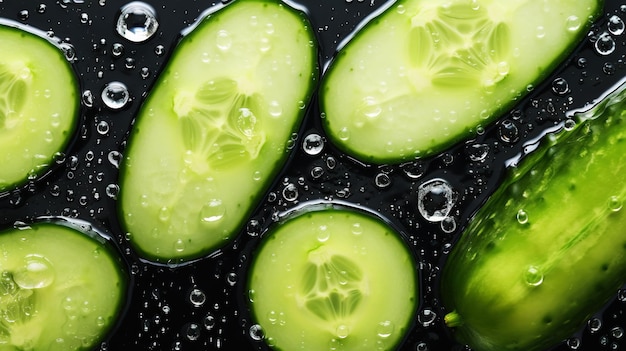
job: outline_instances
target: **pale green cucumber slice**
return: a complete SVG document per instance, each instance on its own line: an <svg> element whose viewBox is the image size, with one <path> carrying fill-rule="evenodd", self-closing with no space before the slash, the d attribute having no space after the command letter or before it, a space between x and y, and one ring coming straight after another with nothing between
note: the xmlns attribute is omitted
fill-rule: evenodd
<svg viewBox="0 0 626 351"><path fill-rule="evenodd" d="M400 343L411 327L418 300L417 270L411 252L396 231L380 219L357 211L337 208L306 212L286 220L270 230L255 255L248 279L248 286L253 316L262 329L268 344L278 350L392 350Z"/></svg>
<svg viewBox="0 0 626 351"><path fill-rule="evenodd" d="M56 153L63 152L70 140L76 127L79 103L78 82L70 64L61 50L49 41L33 33L14 27L0 23L0 47L2 51L0 58L0 193L15 187L39 176L48 169L54 158Z"/></svg>
<svg viewBox="0 0 626 351"><path fill-rule="evenodd" d="M126 294L127 277L117 256L102 239L97 240L78 230L67 226L49 223L38 223L31 226L0 231L0 350L39 350L60 351L89 350L105 336L115 324Z"/></svg>
<svg viewBox="0 0 626 351"><path fill-rule="evenodd" d="M288 157L287 145L293 133L298 129L317 76L316 48L311 27L303 13L275 0L237 0L212 13L182 39L140 111L130 138L121 172L120 208L124 227L130 235L132 245L146 258L162 262L181 261L203 256L224 245L235 236Z"/></svg>
<svg viewBox="0 0 626 351"><path fill-rule="evenodd" d="M478 126L490 123L548 75L575 48L586 33L592 18L600 13L602 0L549 0L545 1L523 0L401 0L394 3L382 14L368 22L339 52L325 75L320 92L325 127L332 141L346 153L369 163L399 162L432 155L465 138L475 135Z"/></svg>

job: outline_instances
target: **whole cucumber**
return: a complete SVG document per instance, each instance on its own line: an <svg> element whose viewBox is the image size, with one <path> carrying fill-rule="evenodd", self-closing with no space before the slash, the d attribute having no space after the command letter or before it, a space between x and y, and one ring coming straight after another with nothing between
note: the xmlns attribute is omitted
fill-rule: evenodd
<svg viewBox="0 0 626 351"><path fill-rule="evenodd" d="M504 350L543 350L572 335L626 283L626 211L622 205L626 198L626 82L590 108L575 114L577 125L544 138L536 150L527 156L508 174L503 184L474 216L450 255L442 273L442 301L449 312L445 318L446 324L453 329L458 340L469 345L477 351Z"/></svg>

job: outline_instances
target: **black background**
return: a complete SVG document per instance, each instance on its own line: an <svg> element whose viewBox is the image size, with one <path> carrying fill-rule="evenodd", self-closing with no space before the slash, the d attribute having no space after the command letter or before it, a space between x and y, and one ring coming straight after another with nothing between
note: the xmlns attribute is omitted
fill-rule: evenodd
<svg viewBox="0 0 626 351"><path fill-rule="evenodd" d="M189 0L149 0L158 13L160 25L157 34L147 42L138 44L127 41L116 33L115 24L120 8L128 2L116 0L51 1L0 0L0 16L52 33L73 46L76 56L74 67L79 77L82 91L91 91L96 98L92 107L82 106L80 124L74 141L46 175L11 192L0 194L0 227L11 227L15 221L32 221L41 216L62 216L87 220L104 235L112 237L116 248L125 260L131 281L127 307L119 324L96 350L243 350L266 349L264 343L251 338L248 331L253 324L246 306L245 281L248 265L265 229L272 223L272 214L314 200L340 200L376 211L400 230L418 259L422 298L412 330L402 345L401 350L465 350L465 346L456 344L442 322L443 310L439 303L437 289L440 266L472 213L496 187L504 174L506 161L524 151L524 143L565 119L565 112L582 106L596 98L625 76L626 35L616 36L617 48L613 55L601 56L594 49L594 38L606 30L607 18L616 14L626 20L626 8L617 0L607 0L604 13L577 51L549 78L481 134L434 157L401 165L374 166L361 164L338 152L326 142L323 153L315 156L307 155L301 148L303 137L311 133L324 134L320 126L317 99L313 102L287 164L250 219L260 222L260 229L252 230L252 236L245 227L231 244L203 259L183 266L153 264L139 259L132 250L118 224L114 189L118 178L117 155L124 152L126 138L139 107L175 45L182 30L193 23L214 2ZM387 2L381 0L299 0L305 6L319 41L321 68L331 59L339 44L371 13ZM460 195L452 213L458 226L451 232L423 219L417 210L417 187L432 178L445 178ZM595 332L587 325L575 336L580 342L579 350L605 350L625 349L626 342L619 332L626 328L626 303L617 297L597 317L602 326ZM99 96L104 86L111 81L121 81L129 87L131 101L124 109L115 111L105 108ZM558 77L566 79L572 91L565 95L554 94L551 83ZM471 161L472 145L487 144L489 152L483 161ZM206 301L198 307L190 302L190 293L197 288L206 295ZM288 201L281 195L286 186L296 186L298 193L297 201ZM313 167L321 167L325 173L316 180L310 175ZM117 42L125 48L120 56L113 55L112 48ZM512 124L517 131L517 137L502 138ZM571 341L558 346L555 350L575 350ZM390 186L381 186L375 179L390 179ZM110 127L105 134L97 127L104 122ZM427 318L428 310L436 315L434 322ZM158 55L156 47L163 45L164 52ZM1 53L20 48L0 48Z"/></svg>

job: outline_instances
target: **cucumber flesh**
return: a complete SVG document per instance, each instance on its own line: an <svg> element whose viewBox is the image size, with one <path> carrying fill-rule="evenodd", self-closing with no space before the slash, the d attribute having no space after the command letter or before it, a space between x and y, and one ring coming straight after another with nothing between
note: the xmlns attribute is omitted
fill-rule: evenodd
<svg viewBox="0 0 626 351"><path fill-rule="evenodd" d="M320 92L325 127L332 141L345 152L363 161L373 163L394 163L432 155L475 133L478 126L490 123L526 93L528 87L538 83L572 51L586 33L592 18L600 13L601 0L551 0L545 1L523 0L508 1L486 0L401 0L394 3L379 16L369 21L338 53L325 75Z"/></svg>
<svg viewBox="0 0 626 351"><path fill-rule="evenodd" d="M544 350L570 336L607 302L626 281L626 241L623 234L626 229L626 211L622 206L626 198L626 160L623 156L626 151L626 84L588 112L578 114L582 122L572 131L564 131L546 140L531 154L523 158L518 168L511 172L505 182L477 213L453 249L443 270L442 287L444 305L451 313L445 317L447 324L453 328L457 338L477 351L514 350Z"/></svg>
<svg viewBox="0 0 626 351"><path fill-rule="evenodd" d="M0 194L39 176L48 169L56 154L64 150L72 136L77 124L79 99L78 82L70 64L61 50L49 41L33 33L0 22L0 47L4 48L0 60L0 166Z"/></svg>
<svg viewBox="0 0 626 351"><path fill-rule="evenodd" d="M383 221L353 210L335 208L306 211L279 224L268 233L255 256L248 279L248 286L253 314L263 331L268 344L278 350L393 350L410 329L418 301L417 269L410 251L396 232Z"/></svg>
<svg viewBox="0 0 626 351"><path fill-rule="evenodd" d="M120 208L124 226L131 235L131 243L144 257L157 261L184 261L204 255L224 245L238 233L246 217L254 208L288 157L287 144L300 125L317 76L316 48L311 27L303 13L275 0L237 0L212 13L182 39L140 111L129 141L129 145L121 172Z"/></svg>
<svg viewBox="0 0 626 351"><path fill-rule="evenodd" d="M0 235L0 350L43 350L60 351L89 350L104 337L116 322L126 294L127 278L116 254L102 241L97 240L71 227L49 223L40 223L24 228L4 230Z"/></svg>

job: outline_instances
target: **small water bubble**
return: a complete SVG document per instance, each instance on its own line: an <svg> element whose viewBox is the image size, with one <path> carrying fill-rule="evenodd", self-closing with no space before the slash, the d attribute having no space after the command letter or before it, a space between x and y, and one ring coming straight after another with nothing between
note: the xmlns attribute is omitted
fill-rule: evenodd
<svg viewBox="0 0 626 351"><path fill-rule="evenodd" d="M499 127L498 132L501 140L508 143L516 143L519 139L519 130L517 126L513 122L509 120L504 120Z"/></svg>
<svg viewBox="0 0 626 351"><path fill-rule="evenodd" d="M489 152L489 145L485 144L473 144L468 146L467 150L470 160L476 162L481 162L485 160Z"/></svg>
<svg viewBox="0 0 626 351"><path fill-rule="evenodd" d="M206 330L211 330L215 327L216 323L215 317L211 314L209 313L204 317L203 322L203 324Z"/></svg>
<svg viewBox="0 0 626 351"><path fill-rule="evenodd" d="M386 188L390 186L392 182L390 177L388 174L384 173L378 173L375 177L375 185L379 188Z"/></svg>
<svg viewBox="0 0 626 351"><path fill-rule="evenodd" d="M264 333L262 327L258 324L253 324L249 329L249 335L253 340L258 341L262 340L264 337Z"/></svg>
<svg viewBox="0 0 626 351"><path fill-rule="evenodd" d="M569 118L565 120L564 124L564 128L566 131L570 131L574 129L576 125L576 121L570 118Z"/></svg>
<svg viewBox="0 0 626 351"><path fill-rule="evenodd" d="M527 212L522 209L521 209L517 212L516 217L518 223L523 224L527 224L529 219L528 216Z"/></svg>
<svg viewBox="0 0 626 351"><path fill-rule="evenodd" d="M74 62L76 59L76 52L74 46L68 43L64 42L60 44L59 45L59 46L64 54L65 58L70 62Z"/></svg>
<svg viewBox="0 0 626 351"><path fill-rule="evenodd" d="M206 294L201 290L197 288L193 288L195 289L192 289L189 295L189 300L194 307L201 307L206 301Z"/></svg>
<svg viewBox="0 0 626 351"><path fill-rule="evenodd" d="M206 223L214 223L220 221L224 216L226 212L226 208L223 203L221 199L211 199L205 203L202 208L200 214L202 221Z"/></svg>
<svg viewBox="0 0 626 351"><path fill-rule="evenodd" d="M336 336L341 339L346 339L344 338L348 337L350 330L348 326L344 324L340 324L336 329Z"/></svg>
<svg viewBox="0 0 626 351"><path fill-rule="evenodd" d="M443 232L448 234L452 233L456 230L457 226L456 219L453 217L449 216L447 217L441 221L440 226Z"/></svg>
<svg viewBox="0 0 626 351"><path fill-rule="evenodd" d="M18 18L23 21L26 21L29 17L29 11L25 9L24 10L20 10L18 13Z"/></svg>
<svg viewBox="0 0 626 351"><path fill-rule="evenodd" d="M429 309L425 309L419 313L418 316L418 322L423 325L421 326L427 327L431 326L435 321L437 316L435 312Z"/></svg>
<svg viewBox="0 0 626 351"><path fill-rule="evenodd" d="M318 179L324 174L324 170L323 168L319 166L316 166L312 168L310 173L312 178L314 179Z"/></svg>
<svg viewBox="0 0 626 351"><path fill-rule="evenodd" d="M611 336L616 339L621 339L624 335L624 329L621 327L615 327L611 329Z"/></svg>
<svg viewBox="0 0 626 351"><path fill-rule="evenodd" d="M623 206L623 204L621 200L618 196L611 196L608 203L610 211L617 212L621 210Z"/></svg>
<svg viewBox="0 0 626 351"><path fill-rule="evenodd" d="M609 75L613 75L615 73L616 69L615 65L611 62L605 62L603 65L602 70L605 74Z"/></svg>
<svg viewBox="0 0 626 351"><path fill-rule="evenodd" d="M131 57L128 57L124 59L125 64L125 68L129 70L130 70L134 69L136 65L135 60L135 59Z"/></svg>
<svg viewBox="0 0 626 351"><path fill-rule="evenodd" d="M107 196L113 199L117 199L117 197L119 193L120 188L119 187L117 184L108 184L105 190Z"/></svg>
<svg viewBox="0 0 626 351"><path fill-rule="evenodd" d="M356 235L360 235L363 233L363 229L361 223L357 223L359 222L352 224L351 230L352 234Z"/></svg>
<svg viewBox="0 0 626 351"><path fill-rule="evenodd" d="M535 32L536 30L536 37L540 39L545 37L546 32L545 31L545 27L543 26L537 26Z"/></svg>
<svg viewBox="0 0 626 351"><path fill-rule="evenodd" d="M622 302L626 302L626 289L620 289L619 291L618 289L617 297L618 301Z"/></svg>
<svg viewBox="0 0 626 351"><path fill-rule="evenodd" d="M416 345L416 351L427 351L429 350L427 344L423 342L421 342Z"/></svg>
<svg viewBox="0 0 626 351"><path fill-rule="evenodd" d="M542 284L544 279L544 277L543 273L540 268L539 268L535 266L530 266L527 270L524 275L525 282L529 285L532 286L538 286Z"/></svg>
<svg viewBox="0 0 626 351"><path fill-rule="evenodd" d="M282 115L283 111L282 107L278 101L271 101L269 107L269 112L272 117L279 117Z"/></svg>
<svg viewBox="0 0 626 351"><path fill-rule="evenodd" d="M83 24L91 24L91 22L87 13L81 13L80 18L80 22Z"/></svg>
<svg viewBox="0 0 626 351"><path fill-rule="evenodd" d="M233 272L230 272L227 276L226 278L227 282L230 286L234 286L237 282L238 278L237 274Z"/></svg>
<svg viewBox="0 0 626 351"><path fill-rule="evenodd" d="M377 335L381 338L387 338L389 337L393 334L394 330L394 324L390 321L383 321L378 324L377 329Z"/></svg>
<svg viewBox="0 0 626 351"><path fill-rule="evenodd" d="M575 337L567 340L566 343L569 348L573 350L577 350L579 349L581 345L581 340Z"/></svg>
<svg viewBox="0 0 626 351"><path fill-rule="evenodd" d="M311 133L306 136L303 141L303 149L306 154L313 156L320 154L324 148L324 140L320 135L315 133Z"/></svg>
<svg viewBox="0 0 626 351"><path fill-rule="evenodd" d="M289 183L283 188L282 192L283 198L287 201L291 202L296 201L299 195L298 189L293 183Z"/></svg>
<svg viewBox="0 0 626 351"><path fill-rule="evenodd" d="M325 242L329 239L331 234L326 225L322 225L317 228L317 240L320 242Z"/></svg>
<svg viewBox="0 0 626 351"><path fill-rule="evenodd" d="M335 158L331 156L329 156L326 160L326 165L329 170L331 170L335 168L337 164L337 162Z"/></svg>
<svg viewBox="0 0 626 351"><path fill-rule="evenodd" d="M143 42L151 38L157 31L159 24L157 18L155 9L145 2L135 1L122 6L117 22L116 29L119 35L132 42Z"/></svg>
<svg viewBox="0 0 626 351"><path fill-rule="evenodd" d="M112 47L112 51L111 52L114 57L118 57L122 55L124 52L124 48L123 44L119 43L114 43Z"/></svg>
<svg viewBox="0 0 626 351"><path fill-rule="evenodd" d="M84 106L89 108L92 107L93 107L94 99L93 92L92 94L91 90L85 90L82 94L81 100Z"/></svg>
<svg viewBox="0 0 626 351"><path fill-rule="evenodd" d="M425 166L423 162L417 161L413 161L411 162L405 163L401 165L401 168L407 177L411 179L417 179L421 177L424 173L425 171Z"/></svg>
<svg viewBox="0 0 626 351"><path fill-rule="evenodd" d="M165 53L165 49L163 45L160 44L155 47L154 51L157 56L161 56Z"/></svg>
<svg viewBox="0 0 626 351"><path fill-rule="evenodd" d="M201 335L201 328L195 323L191 323L186 326L185 334L186 338L190 341L195 341L199 339Z"/></svg>
<svg viewBox="0 0 626 351"><path fill-rule="evenodd" d="M46 4L42 3L38 5L37 12L41 14L45 13L47 8Z"/></svg>
<svg viewBox="0 0 626 351"><path fill-rule="evenodd" d="M580 27L582 23L579 17L575 15L570 15L566 20L566 26L567 30L573 32L577 31Z"/></svg>
<svg viewBox="0 0 626 351"><path fill-rule="evenodd" d="M126 106L130 99L130 96L126 85L120 82L114 81L106 85L102 91L101 97L105 105L111 109L116 110L120 109Z"/></svg>
<svg viewBox="0 0 626 351"><path fill-rule="evenodd" d="M439 222L447 218L457 199L457 193L447 181L437 178L428 181L420 185L418 189L418 209L421 215L427 220L431 222Z"/></svg>
<svg viewBox="0 0 626 351"><path fill-rule="evenodd" d="M150 71L148 67L142 67L140 71L140 76L141 74L142 79L145 79L149 77L150 73Z"/></svg>
<svg viewBox="0 0 626 351"><path fill-rule="evenodd" d="M596 50L599 54L604 56L609 55L614 52L616 48L616 44L613 38L608 32L603 32L597 39L594 45Z"/></svg>
<svg viewBox="0 0 626 351"><path fill-rule="evenodd" d="M110 163L116 168L118 168L122 158L122 154L120 152L116 151L110 151L108 154L107 158Z"/></svg>
<svg viewBox="0 0 626 351"><path fill-rule="evenodd" d="M611 34L614 35L618 36L623 34L626 28L626 26L624 22L619 16L615 15L614 15L608 19L608 29Z"/></svg>
<svg viewBox="0 0 626 351"><path fill-rule="evenodd" d="M105 135L109 132L110 128L108 122L104 121L100 121L96 126L96 129L99 135Z"/></svg>
<svg viewBox="0 0 626 351"><path fill-rule="evenodd" d="M259 221L255 219L253 219L248 222L246 229L247 234L254 237L259 235L261 230L261 225Z"/></svg>
<svg viewBox="0 0 626 351"><path fill-rule="evenodd" d="M599 318L595 317L594 317L590 319L587 324L589 329L591 332L592 333L597 333L602 327L602 322Z"/></svg>
<svg viewBox="0 0 626 351"><path fill-rule="evenodd" d="M225 51L229 50L232 45L232 39L228 31L224 30L221 30L217 32L216 44L219 50Z"/></svg>
<svg viewBox="0 0 626 351"><path fill-rule="evenodd" d="M565 95L570 91L568 82L563 78L560 77L555 79L552 83L552 89L555 94L560 96Z"/></svg>

